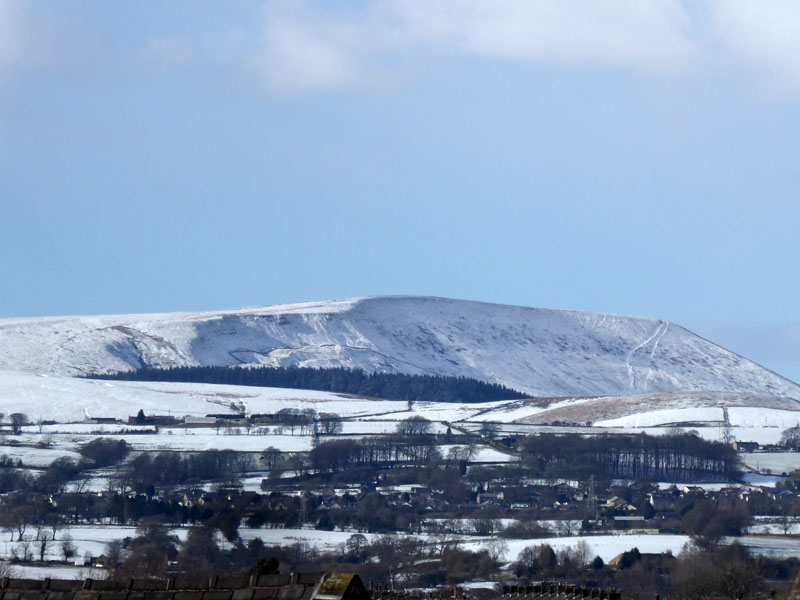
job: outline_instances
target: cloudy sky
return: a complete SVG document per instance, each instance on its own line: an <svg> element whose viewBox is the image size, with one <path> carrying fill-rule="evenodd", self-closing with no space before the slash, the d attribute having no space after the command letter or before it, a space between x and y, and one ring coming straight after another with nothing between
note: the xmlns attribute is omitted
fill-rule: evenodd
<svg viewBox="0 0 800 600"><path fill-rule="evenodd" d="M800 4L786 0L642 0L635 2L584 0L378 0L374 2L146 2L0 0L0 200L4 225L0 239L0 317L214 309L362 295L425 294L524 305L643 315L673 320L796 380L800 380L799 268Z"/></svg>

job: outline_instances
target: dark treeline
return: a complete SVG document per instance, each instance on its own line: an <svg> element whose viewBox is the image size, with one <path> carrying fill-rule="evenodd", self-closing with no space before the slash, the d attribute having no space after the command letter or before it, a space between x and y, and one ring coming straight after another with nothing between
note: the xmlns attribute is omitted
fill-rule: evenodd
<svg viewBox="0 0 800 600"><path fill-rule="evenodd" d="M504 466L495 474L495 478L512 480L524 476L539 478L572 478L585 480L593 475L598 479L624 478L657 481L728 481L737 479L739 465L736 453L730 446L689 435L650 436L645 434L633 435L580 436L574 435L543 434L525 438L520 445L521 464ZM308 455L308 468L315 473L336 473L368 467L375 470L395 464L426 465L442 459L435 435L403 435L325 441Z"/></svg>
<svg viewBox="0 0 800 600"><path fill-rule="evenodd" d="M230 450L208 450L203 452L182 454L174 452L163 452L156 454L144 452L131 461L126 467L127 485L140 492L157 487L194 483L233 476L253 468L252 460L248 455Z"/></svg>
<svg viewBox="0 0 800 600"><path fill-rule="evenodd" d="M315 390L373 397L391 400L477 403L507 399L517 399L529 397L520 392L501 385L488 383L465 377L376 373L368 373L362 370L341 368L314 368L292 367L286 368L256 367L191 366L165 369L146 368L133 371L107 374L92 374L86 378L119 380L206 383Z"/></svg>
<svg viewBox="0 0 800 600"><path fill-rule="evenodd" d="M526 438L522 445L523 463L538 476L585 477L592 475L602 478L649 478L665 481L719 480L727 481L734 477L737 469L738 461L735 451L727 444L707 441L695 436L681 435L650 436L645 434L635 435L614 435L582 437L546 434Z"/></svg>
<svg viewBox="0 0 800 600"><path fill-rule="evenodd" d="M400 463L423 465L441 458L433 434L414 436L388 436L364 438L356 440L348 439L332 440L319 445L309 455L310 466L318 472L333 472L365 466L384 466Z"/></svg>

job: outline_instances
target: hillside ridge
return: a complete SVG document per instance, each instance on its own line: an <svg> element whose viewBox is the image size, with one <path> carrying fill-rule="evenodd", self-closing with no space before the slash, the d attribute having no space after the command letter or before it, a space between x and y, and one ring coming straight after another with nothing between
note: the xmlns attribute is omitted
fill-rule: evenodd
<svg viewBox="0 0 800 600"><path fill-rule="evenodd" d="M59 375L75 375L136 369L144 367L254 365L356 368L376 372L463 376L500 384L537 396L603 396L676 391L715 391L742 392L800 399L800 386L677 325L661 319L579 311L525 307L425 296L379 296L193 313L51 317L0 320L0 369Z"/></svg>

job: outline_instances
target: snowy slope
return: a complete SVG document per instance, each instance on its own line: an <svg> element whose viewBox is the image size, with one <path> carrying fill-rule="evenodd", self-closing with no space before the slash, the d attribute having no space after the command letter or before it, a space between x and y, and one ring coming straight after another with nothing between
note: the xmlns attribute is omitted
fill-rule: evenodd
<svg viewBox="0 0 800 600"><path fill-rule="evenodd" d="M320 413L328 412L353 417L401 411L408 405L404 402L392 401L361 400L327 392L236 386L177 383L114 382L79 379L60 376L47 376L0 370L0 411L6 415L16 412L26 413L32 421L53 420L60 422L80 421L88 417L111 417L125 420L142 409L147 415L202 416L211 413L230 413L242 411L249 413L270 413L285 408L312 409Z"/></svg>
<svg viewBox="0 0 800 600"><path fill-rule="evenodd" d="M520 400L507 404L499 411L492 411L486 416L493 417L505 411L508 416L498 420L532 424L543 424L559 422L584 423L590 422L596 427L645 427L662 426L692 422L723 425L726 421L730 426L774 426L778 423L788 422L790 426L800 419L800 401L791 398L736 392L689 391L685 392L664 392L612 397L566 399L546 404L542 401Z"/></svg>
<svg viewBox="0 0 800 600"><path fill-rule="evenodd" d="M12 319L0 320L0 369L64 375L121 370L148 366L249 364L358 367L372 371L439 374L472 377L513 387L538 396L606 396L685 390L714 390L800 398L800 386L671 323L654 319L571 311L528 308L426 297L380 297L202 313Z"/></svg>

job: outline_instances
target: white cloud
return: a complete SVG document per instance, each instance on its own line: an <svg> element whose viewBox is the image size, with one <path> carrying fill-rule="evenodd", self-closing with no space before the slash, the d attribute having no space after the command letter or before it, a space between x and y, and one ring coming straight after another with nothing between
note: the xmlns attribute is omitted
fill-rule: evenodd
<svg viewBox="0 0 800 600"><path fill-rule="evenodd" d="M357 82L362 75L359 62L365 55L362 45L363 28L347 22L341 18L331 18L294 5L295 8L282 7L268 11L256 50L249 63L255 73L273 90L284 93L293 93L340 88Z"/></svg>
<svg viewBox="0 0 800 600"><path fill-rule="evenodd" d="M744 64L754 68L765 78L767 84L772 91L792 94L800 92L800 8L800 4L794 0L761 0L754 2L743 0L707 0L709 12L712 39L722 47L724 56L738 69Z"/></svg>
<svg viewBox="0 0 800 600"><path fill-rule="evenodd" d="M583 65L661 73L681 71L696 59L697 47L686 35L691 18L675 0L654 0L632 3L602 3L595 0L439 0L382 0L357 13L325 13L309 4L293 3L268 12L259 51L253 63L270 87L287 92L299 92L348 86L376 76L383 57L400 57L434 51L537 64Z"/></svg>
<svg viewBox="0 0 800 600"><path fill-rule="evenodd" d="M442 0L437 2L425 0L393 0L384 7L407 36L416 41L475 55L540 64L580 65L585 64L613 68L631 68L639 70L674 71L683 69L696 58L697 50L686 34L691 20L679 3L671 0L652 0L644 2L599 2L595 0L544 0L538 1L516 0Z"/></svg>
<svg viewBox="0 0 800 600"><path fill-rule="evenodd" d="M771 88L800 94L800 4L793 0L633 0L379 0L355 5L297 0L270 2L248 22L234 23L208 15L206 20L175 22L173 31L133 31L141 42L131 53L127 43L114 46L115 25L102 20L95 22L88 8L76 11L65 9L63 4L29 4L20 0L0 0L0 79L15 71L49 65L78 74L85 64L105 60L103 74L126 66L126 55L162 76L192 66L192 76L239 81L243 78L274 93L293 94L351 88L385 80L423 64L433 65L442 57L506 61L532 66L577 67L671 77L695 70L713 74L722 67L749 82L759 75ZM103 50L105 39L120 55ZM93 37L102 42L88 43Z"/></svg>

